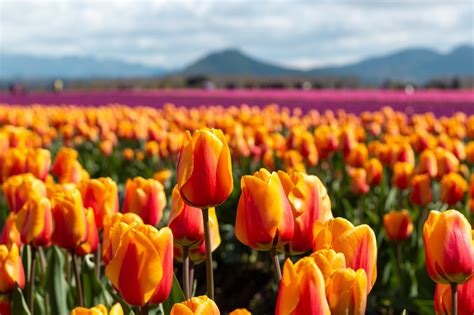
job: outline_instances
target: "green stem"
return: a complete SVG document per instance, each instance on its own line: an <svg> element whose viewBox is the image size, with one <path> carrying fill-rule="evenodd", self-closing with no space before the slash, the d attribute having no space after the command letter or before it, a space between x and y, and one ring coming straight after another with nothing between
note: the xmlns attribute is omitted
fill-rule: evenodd
<svg viewBox="0 0 474 315"><path fill-rule="evenodd" d="M202 209L205 237L206 260L206 264L207 286L207 294L210 299L214 300L214 287L212 257L212 250L210 233L209 216L209 212L207 208Z"/></svg>
<svg viewBox="0 0 474 315"><path fill-rule="evenodd" d="M189 271L189 246L183 246L183 285L184 289L185 299L188 300L190 299L190 290Z"/></svg>
<svg viewBox="0 0 474 315"><path fill-rule="evenodd" d="M270 254L271 254L271 258L273 263L274 269L275 278L277 283L277 285L279 285L282 278L281 271L280 263L276 248L278 241L278 235L276 235L274 240L273 243Z"/></svg>
<svg viewBox="0 0 474 315"><path fill-rule="evenodd" d="M452 304L453 310L452 308L452 313L453 315L457 315L458 313L458 308L457 287L457 283L451 283Z"/></svg>
<svg viewBox="0 0 474 315"><path fill-rule="evenodd" d="M84 302L82 288L82 284L78 268L76 257L74 250L71 250L71 256L73 268L73 271L76 282L77 299L78 299L77 303L82 307L84 306Z"/></svg>
<svg viewBox="0 0 474 315"><path fill-rule="evenodd" d="M403 258L402 247L400 242L399 241L396 245L396 257L397 265L396 263L400 284L400 290L401 296L405 297L405 283L403 265Z"/></svg>
<svg viewBox="0 0 474 315"><path fill-rule="evenodd" d="M36 256L36 249L34 246L30 246L31 248L31 261L29 273L29 280L28 305L29 309L32 315L34 314L34 292L35 278Z"/></svg>
<svg viewBox="0 0 474 315"><path fill-rule="evenodd" d="M95 273L98 280L100 281L101 265L101 246L100 242L99 242L97 250L95 254Z"/></svg>
<svg viewBox="0 0 474 315"><path fill-rule="evenodd" d="M191 260L190 262L189 279L190 294L191 298L193 296L194 286L194 268L195 266L193 262Z"/></svg>

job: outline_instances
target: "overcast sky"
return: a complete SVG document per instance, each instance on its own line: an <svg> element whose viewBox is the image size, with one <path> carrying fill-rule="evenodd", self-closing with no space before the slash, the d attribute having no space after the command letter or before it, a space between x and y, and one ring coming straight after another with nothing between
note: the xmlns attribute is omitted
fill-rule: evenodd
<svg viewBox="0 0 474 315"><path fill-rule="evenodd" d="M169 68L179 68L211 51L232 47L238 48L256 57L276 63L304 68L321 65L346 63L408 47L430 47L444 52L461 43L474 43L474 0L419 0L377 1L373 0L317 1L264 1L260 0L240 1L175 1L132 0L128 1L92 0L0 0L0 47L2 52L60 56L67 55L89 55L105 58L109 57Z"/></svg>

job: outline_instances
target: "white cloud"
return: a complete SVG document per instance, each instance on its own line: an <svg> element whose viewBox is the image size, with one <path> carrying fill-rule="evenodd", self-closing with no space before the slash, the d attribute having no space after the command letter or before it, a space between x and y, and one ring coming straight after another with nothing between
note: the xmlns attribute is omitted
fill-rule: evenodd
<svg viewBox="0 0 474 315"><path fill-rule="evenodd" d="M191 0L172 1L156 0L0 0L0 51L42 55L92 55L104 58L111 57L174 68L179 67L212 50L228 47L238 47L259 58L278 63L306 68L316 65L339 64L408 47L419 46L431 47L445 51L460 43L474 43L474 4L471 0L461 1L411 1L407 0L387 1L363 0L323 1L316 3L310 0L277 1Z"/></svg>

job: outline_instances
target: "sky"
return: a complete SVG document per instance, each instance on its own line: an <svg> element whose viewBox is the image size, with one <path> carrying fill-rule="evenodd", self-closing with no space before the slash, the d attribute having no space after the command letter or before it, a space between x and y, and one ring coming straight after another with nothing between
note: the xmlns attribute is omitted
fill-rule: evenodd
<svg viewBox="0 0 474 315"><path fill-rule="evenodd" d="M99 58L111 58L171 69L180 68L210 52L227 48L237 48L254 57L277 64L305 69L317 66L343 64L360 60L369 56L380 55L410 47L426 47L445 52L460 44L474 44L474 0L399 0L395 1L369 0L312 0L274 1L256 0L246 1L216 0L184 1L126 0L0 0L0 52L48 56L93 56Z"/></svg>

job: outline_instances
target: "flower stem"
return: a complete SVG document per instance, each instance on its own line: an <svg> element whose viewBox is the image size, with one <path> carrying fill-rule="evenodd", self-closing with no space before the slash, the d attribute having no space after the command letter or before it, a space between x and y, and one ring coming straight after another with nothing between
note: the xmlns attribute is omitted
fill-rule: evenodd
<svg viewBox="0 0 474 315"><path fill-rule="evenodd" d="M190 295L191 297L193 296L194 286L194 267L195 267L193 262L191 261L190 261L189 278Z"/></svg>
<svg viewBox="0 0 474 315"><path fill-rule="evenodd" d="M84 306L84 302L82 289L82 285L80 276L77 263L76 256L74 250L71 250L71 254L73 269L74 276L76 281L77 301L78 305L82 307Z"/></svg>
<svg viewBox="0 0 474 315"><path fill-rule="evenodd" d="M403 256L401 244L398 242L396 245L396 255L397 265L396 263L400 284L400 292L401 296L405 296L405 283L403 265Z"/></svg>
<svg viewBox="0 0 474 315"><path fill-rule="evenodd" d="M457 283L451 283L452 304L453 310L452 308L452 313L453 315L457 315L458 314L458 310L457 287Z"/></svg>
<svg viewBox="0 0 474 315"><path fill-rule="evenodd" d="M28 300L29 304L28 306L31 313L33 315L34 311L34 291L35 279L36 259L36 248L33 246L31 246L31 261L29 273L29 285Z"/></svg>
<svg viewBox="0 0 474 315"><path fill-rule="evenodd" d="M278 235L276 235L271 249L271 256L274 268L275 279L276 279L277 284L278 286L282 278L280 264L279 258L277 253L276 248L278 241Z"/></svg>
<svg viewBox="0 0 474 315"><path fill-rule="evenodd" d="M188 300L190 299L190 290L189 271L189 246L183 246L183 285L184 289L185 299Z"/></svg>
<svg viewBox="0 0 474 315"><path fill-rule="evenodd" d="M202 209L205 237L206 260L206 264L207 286L207 294L210 299L214 300L214 287L212 257L211 239L210 235L209 216L208 208Z"/></svg>

